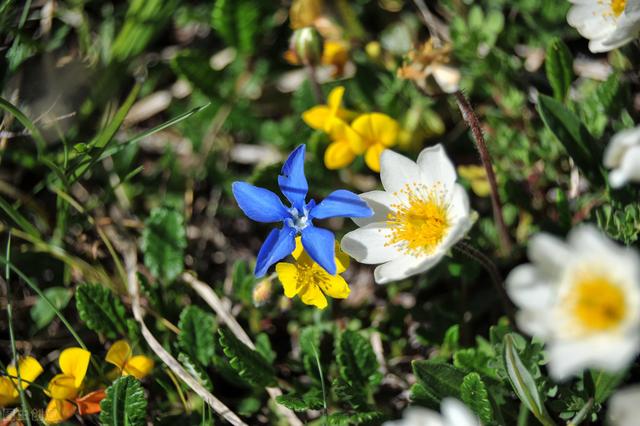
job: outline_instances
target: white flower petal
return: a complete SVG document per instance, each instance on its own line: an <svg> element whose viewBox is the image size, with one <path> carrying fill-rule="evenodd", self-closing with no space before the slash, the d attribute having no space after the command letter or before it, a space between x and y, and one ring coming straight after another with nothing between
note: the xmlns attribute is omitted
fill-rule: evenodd
<svg viewBox="0 0 640 426"><path fill-rule="evenodd" d="M525 264L517 267L511 271L506 280L506 289L507 293L511 299L518 307L526 309L544 309L550 306L553 301L553 284L549 283L548 281L533 264Z"/></svg>
<svg viewBox="0 0 640 426"><path fill-rule="evenodd" d="M476 416L467 406L455 398L447 397L442 400L441 405L441 412L446 422L447 426L481 426L480 420Z"/></svg>
<svg viewBox="0 0 640 426"><path fill-rule="evenodd" d="M455 68L449 66L437 64L432 67L433 76L436 82L443 92L451 94L457 92L459 89L459 83L461 79L461 74L459 70Z"/></svg>
<svg viewBox="0 0 640 426"><path fill-rule="evenodd" d="M620 167L615 170L616 174L623 176L625 181L640 182L640 145L631 148L626 152L621 162ZM611 184L613 186L617 184L618 177L613 177Z"/></svg>
<svg viewBox="0 0 640 426"><path fill-rule="evenodd" d="M360 227L376 222L385 222L391 210L391 206L396 200L391 193L376 190L360 194L359 196L365 201L374 212L373 217L363 218L351 218Z"/></svg>
<svg viewBox="0 0 640 426"><path fill-rule="evenodd" d="M408 183L417 183L421 181L421 174L418 165L410 159L391 150L387 149L382 152L380 159L381 166L380 175L381 182L386 191L392 193L399 191Z"/></svg>
<svg viewBox="0 0 640 426"><path fill-rule="evenodd" d="M448 252L456 243L463 239L471 227L472 223L469 217L458 219L452 226L438 247L436 252L444 253Z"/></svg>
<svg viewBox="0 0 640 426"><path fill-rule="evenodd" d="M371 264L375 264L387 262L401 256L401 253L396 245L387 245L388 237L390 230L384 223L379 222L375 222L350 232L345 235L341 241L341 249L360 263Z"/></svg>
<svg viewBox="0 0 640 426"><path fill-rule="evenodd" d="M624 156L628 149L636 145L640 146L640 126L634 128L622 130L614 135L606 149L604 155L603 162L606 168L617 168L622 162Z"/></svg>
<svg viewBox="0 0 640 426"><path fill-rule="evenodd" d="M529 242L528 251L529 259L538 267L543 270L545 275L554 276L559 276L570 258L571 254L568 246L561 240L549 234L541 233L532 237Z"/></svg>
<svg viewBox="0 0 640 426"><path fill-rule="evenodd" d="M451 192L451 199L450 199L448 212L451 220L459 220L469 218L470 214L470 210L469 199L466 190L462 186L458 184L454 184L453 188Z"/></svg>
<svg viewBox="0 0 640 426"><path fill-rule="evenodd" d="M618 391L609 399L608 404L609 408L607 414L609 426L636 426L639 418L640 418L640 385L633 385L624 388Z"/></svg>
<svg viewBox="0 0 640 426"><path fill-rule="evenodd" d="M451 190L457 178L455 168L441 144L423 149L419 155L417 161L422 177L422 181L430 187L437 182L444 186L446 190Z"/></svg>
<svg viewBox="0 0 640 426"><path fill-rule="evenodd" d="M618 246L608 238L597 228L593 225L588 224L584 224L576 227L571 231L567 238L574 258L577 252L596 259L602 257L614 257L620 251Z"/></svg>
<svg viewBox="0 0 640 426"><path fill-rule="evenodd" d="M444 423L441 415L433 410L415 406L409 406L403 413L403 418L395 421L388 421L382 424L384 426L449 426Z"/></svg>
<svg viewBox="0 0 640 426"><path fill-rule="evenodd" d="M612 336L608 335L570 341L558 341L548 346L549 360L549 372L553 379L560 381L574 375L587 368L595 368L613 372L626 368L638 352L638 346L640 342L640 337L635 334L628 336Z"/></svg>
<svg viewBox="0 0 640 426"><path fill-rule="evenodd" d="M552 329L554 325L549 314L548 310L529 310L525 309L517 312L516 315L516 321L519 328L526 333L544 340L548 340L552 334Z"/></svg>
<svg viewBox="0 0 640 426"><path fill-rule="evenodd" d="M434 266L441 260L444 254L442 253L427 257L416 257L409 255L404 255L376 267L374 271L374 278L377 284L383 284L404 279L415 274L421 273Z"/></svg>

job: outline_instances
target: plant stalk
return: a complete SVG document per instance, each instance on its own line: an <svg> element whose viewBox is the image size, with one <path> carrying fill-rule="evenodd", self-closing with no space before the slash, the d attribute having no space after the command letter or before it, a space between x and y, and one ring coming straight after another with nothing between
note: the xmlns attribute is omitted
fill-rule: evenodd
<svg viewBox="0 0 640 426"><path fill-rule="evenodd" d="M504 220L504 217L496 179L489 153L479 121L471 105L462 92L458 91L454 94L463 118L469 126L472 132L476 147L480 155L481 161L485 169L490 186L491 192L491 200L494 217L499 236L501 255L506 256L512 251L512 245L507 227Z"/></svg>

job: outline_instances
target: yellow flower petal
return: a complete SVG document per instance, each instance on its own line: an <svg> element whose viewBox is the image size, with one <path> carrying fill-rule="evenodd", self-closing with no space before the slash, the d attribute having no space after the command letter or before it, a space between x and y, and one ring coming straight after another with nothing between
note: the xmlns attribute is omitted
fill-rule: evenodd
<svg viewBox="0 0 640 426"><path fill-rule="evenodd" d="M484 167L475 165L470 165L466 166L459 166L457 169L460 176L469 182L474 193L480 197L486 197L490 195L490 187Z"/></svg>
<svg viewBox="0 0 640 426"><path fill-rule="evenodd" d="M340 249L340 245L336 240L335 247L335 251L336 257L335 255L336 268L337 274L341 274L348 269L350 262L350 257L344 252Z"/></svg>
<svg viewBox="0 0 640 426"><path fill-rule="evenodd" d="M122 340L118 340L111 346L105 357L105 361L114 365L119 369L122 370L130 357L132 353L130 346L126 341Z"/></svg>
<svg viewBox="0 0 640 426"><path fill-rule="evenodd" d="M334 170L346 167L354 161L355 155L348 142L344 140L340 140L332 143L326 149L324 156L324 162L327 169Z"/></svg>
<svg viewBox="0 0 640 426"><path fill-rule="evenodd" d="M343 141L347 143L352 151L357 155L362 154L366 148L365 142L355 130L345 121L339 118L334 118L331 123L329 131L329 135L332 141L336 142L339 141Z"/></svg>
<svg viewBox="0 0 640 426"><path fill-rule="evenodd" d="M28 356L19 359L19 365L20 375L23 381L22 384L23 389L27 388L30 383L34 381L43 371L43 368L37 360L32 357ZM16 384L18 379L15 379ZM9 371L9 368L6 370ZM17 377L17 371L16 374Z"/></svg>
<svg viewBox="0 0 640 426"><path fill-rule="evenodd" d="M300 293L300 297L302 302L306 304L315 306L320 309L323 309L327 307L327 302L326 298L322 292L317 285L307 285Z"/></svg>
<svg viewBox="0 0 640 426"><path fill-rule="evenodd" d="M46 408L44 419L46 423L51 424L55 424L60 423L66 420L72 416L76 411L76 406L69 401L52 399L49 403Z"/></svg>
<svg viewBox="0 0 640 426"><path fill-rule="evenodd" d="M303 248L301 240L301 236L297 236L295 239L295 243L296 243L294 251L292 253L293 258L297 260L303 252Z"/></svg>
<svg viewBox="0 0 640 426"><path fill-rule="evenodd" d="M10 378L4 377L0 377L0 407L5 407L13 404L17 401L18 393L15 387Z"/></svg>
<svg viewBox="0 0 640 426"><path fill-rule="evenodd" d="M49 384L47 389L49 394L53 399L68 400L74 399L78 395L79 389L75 384L75 377L65 374L58 374L52 378Z"/></svg>
<svg viewBox="0 0 640 426"><path fill-rule="evenodd" d="M332 276L328 274L324 280L319 281L319 285L323 292L328 296L339 299L344 299L348 297L350 293L350 289L346 281L340 275Z"/></svg>
<svg viewBox="0 0 640 426"><path fill-rule="evenodd" d="M388 148L396 144L400 128L398 122L385 114L379 113L368 113L360 116L353 121L352 127L365 141L366 145L381 144Z"/></svg>
<svg viewBox="0 0 640 426"><path fill-rule="evenodd" d="M90 352L78 347L68 348L61 353L59 360L60 367L63 373L74 377L75 381L75 387L80 388L88 367L91 355Z"/></svg>
<svg viewBox="0 0 640 426"><path fill-rule="evenodd" d="M279 262L281 263L276 264L276 271L278 278L282 284L284 290L285 296L289 298L293 298L299 291L297 282L298 278L298 271L296 266L292 264L284 262Z"/></svg>
<svg viewBox="0 0 640 426"><path fill-rule="evenodd" d="M343 41L325 40L323 47L321 62L326 65L332 65L336 67L335 74L337 75L342 74L343 69L349 58L348 51L349 53L349 45Z"/></svg>
<svg viewBox="0 0 640 426"><path fill-rule="evenodd" d="M150 373L154 366L154 361L150 358L142 355L138 355L130 358L127 362L123 371L124 375L131 375L137 378L137 379L141 379L145 377Z"/></svg>
<svg viewBox="0 0 640 426"><path fill-rule="evenodd" d="M385 149L385 146L381 144L377 144L372 146L366 151L365 156L365 162L370 169L376 172L380 172L380 157L382 153Z"/></svg>
<svg viewBox="0 0 640 426"><path fill-rule="evenodd" d="M333 116L337 115L341 106L342 100L345 90L344 86L338 86L331 90L327 98L327 104Z"/></svg>
<svg viewBox="0 0 640 426"><path fill-rule="evenodd" d="M330 108L325 105L319 105L313 107L306 111L302 113L302 118L305 123L312 128L318 130L322 130L324 131L332 115Z"/></svg>

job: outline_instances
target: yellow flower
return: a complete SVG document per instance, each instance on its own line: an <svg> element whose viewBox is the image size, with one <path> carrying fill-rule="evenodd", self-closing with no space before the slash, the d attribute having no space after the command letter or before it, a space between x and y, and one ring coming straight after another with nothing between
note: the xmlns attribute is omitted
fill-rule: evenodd
<svg viewBox="0 0 640 426"><path fill-rule="evenodd" d="M78 396L87 371L91 355L89 351L77 347L65 349L60 355L59 363L62 373L57 375L52 378L48 386L48 393L52 398L47 407L45 414L45 422L52 424L59 423L71 417L76 412L76 406L70 402Z"/></svg>
<svg viewBox="0 0 640 426"><path fill-rule="evenodd" d="M332 74L334 78L343 74L345 65L347 64L349 57L349 48L348 44L341 40L326 40L324 43L322 55L321 59L321 63L325 65L329 65L334 67Z"/></svg>
<svg viewBox="0 0 640 426"><path fill-rule="evenodd" d="M18 372L15 365L12 364L7 367L6 371L7 377L4 376L0 377L0 407L5 407L13 404L17 402L19 396L18 383ZM43 368L35 358L29 356L19 359L18 365L22 382L22 390L26 389L29 385L32 382L43 372Z"/></svg>
<svg viewBox="0 0 640 426"><path fill-rule="evenodd" d="M290 25L293 30L298 29L314 25L316 21L322 14L324 6L322 0L293 0L289 13Z"/></svg>
<svg viewBox="0 0 640 426"><path fill-rule="evenodd" d="M490 195L490 187L485 170L482 166L472 165L460 166L457 168L459 176L468 181L474 193L480 197L486 197Z"/></svg>
<svg viewBox="0 0 640 426"><path fill-rule="evenodd" d="M346 270L349 264L349 257L336 245L336 255L335 259L337 270L336 275L330 275L319 265L313 261L303 249L301 238L296 237L296 247L292 254L296 263L281 262L276 265L276 271L279 279L283 285L285 296L289 298L299 295L303 303L315 306L320 309L326 308L327 302L325 295L333 298L344 299L348 297L350 292L349 286L340 274Z"/></svg>
<svg viewBox="0 0 640 426"><path fill-rule="evenodd" d="M328 96L326 105L317 105L302 113L302 118L305 122L308 125L314 129L323 131L329 134L336 118L347 120L351 112L341 107L342 99L345 89L344 87L340 86L333 89Z"/></svg>
<svg viewBox="0 0 640 426"><path fill-rule="evenodd" d="M329 169L337 169L345 167L352 163L356 156L364 153L365 147L362 139L349 124L342 120L336 118L333 123L329 135L332 141L325 151L324 158L325 166Z"/></svg>
<svg viewBox="0 0 640 426"><path fill-rule="evenodd" d="M351 125L352 129L360 136L365 152L365 161L369 168L376 172L380 172L380 154L387 148L394 146L397 142L400 129L398 122L385 114L375 112L361 115L355 119Z"/></svg>
<svg viewBox="0 0 640 426"><path fill-rule="evenodd" d="M112 345L106 356L106 361L116 366L123 375L132 375L138 379L142 379L150 373L154 366L154 361L150 358L143 355L132 356L132 351L130 346L125 340L119 340Z"/></svg>

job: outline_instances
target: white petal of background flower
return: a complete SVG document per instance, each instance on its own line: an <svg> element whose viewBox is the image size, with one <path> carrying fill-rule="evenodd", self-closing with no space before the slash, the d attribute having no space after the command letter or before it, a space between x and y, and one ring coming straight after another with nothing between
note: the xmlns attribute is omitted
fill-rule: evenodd
<svg viewBox="0 0 640 426"><path fill-rule="evenodd" d="M608 413L607 411L608 423L611 426L636 426L640 417L640 385L634 385L622 389L616 392L608 401Z"/></svg>
<svg viewBox="0 0 640 426"><path fill-rule="evenodd" d="M383 284L404 279L410 276L423 272L437 264L443 256L443 254L436 254L428 257L416 257L409 255L404 255L376 267L374 271L374 278L377 284Z"/></svg>
<svg viewBox="0 0 640 426"><path fill-rule="evenodd" d="M634 128L622 130L614 135L606 149L604 155L603 164L608 168L615 168L619 167L627 150L634 146L640 146L640 126Z"/></svg>
<svg viewBox="0 0 640 426"><path fill-rule="evenodd" d="M445 398L441 403L441 412L448 426L482 426L479 420L475 415L466 405L454 398Z"/></svg>
<svg viewBox="0 0 640 426"><path fill-rule="evenodd" d="M554 295L553 286L537 267L531 264L525 264L517 267L510 273L506 281L506 289L509 296L516 305L521 308L535 310L543 310L551 305Z"/></svg>
<svg viewBox="0 0 640 426"><path fill-rule="evenodd" d="M640 144L639 146L635 146L627 150L621 162L620 166L612 171L609 176L609 182L613 188L619 188L629 181L634 182L640 182Z"/></svg>

